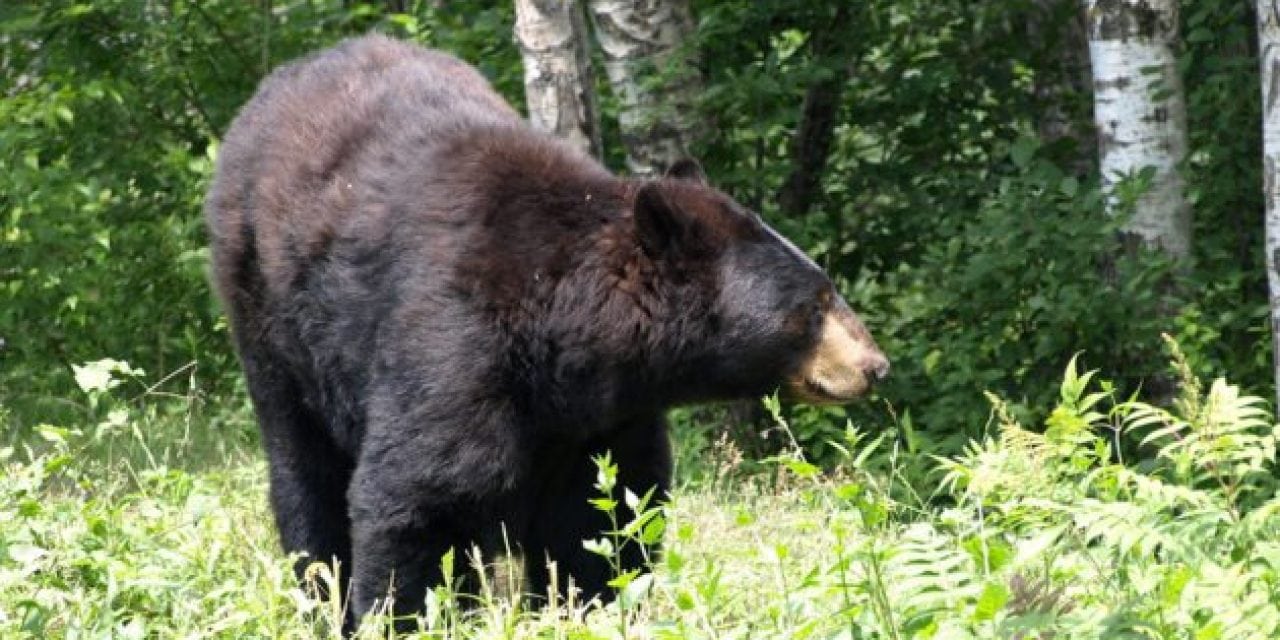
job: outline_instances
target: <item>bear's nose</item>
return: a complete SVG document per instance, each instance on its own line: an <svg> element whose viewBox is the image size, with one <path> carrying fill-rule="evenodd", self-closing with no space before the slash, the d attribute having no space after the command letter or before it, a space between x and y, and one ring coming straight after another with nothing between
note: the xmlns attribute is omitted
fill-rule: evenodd
<svg viewBox="0 0 1280 640"><path fill-rule="evenodd" d="M879 382L886 379L890 370L890 363L886 357L882 355L877 355L864 367L864 373L868 382Z"/></svg>

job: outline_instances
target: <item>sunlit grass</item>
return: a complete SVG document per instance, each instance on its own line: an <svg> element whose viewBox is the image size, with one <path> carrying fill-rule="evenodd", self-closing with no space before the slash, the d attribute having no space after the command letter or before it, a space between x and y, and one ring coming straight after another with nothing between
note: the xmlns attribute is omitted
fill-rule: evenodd
<svg viewBox="0 0 1280 640"><path fill-rule="evenodd" d="M310 637L329 634L335 614L296 583L280 550L265 501L265 466L255 461L194 473L176 469L150 469L116 480L81 477L69 485L58 476L65 463L56 455L25 464L11 450L5 463L0 514L4 558L0 570L0 635L27 634L31 637ZM425 622L439 632L474 637L615 637L622 616L627 616L635 637L661 636L752 637L767 630L779 633L800 623L807 615L781 595L804 593L806 574L834 543L824 524L831 516L797 490L765 491L751 484L739 496L688 489L678 492L669 511L669 548L645 603L629 611L567 603L561 611L522 610L510 596L513 574L505 563L496 567L494 583L481 592L482 604L458 613L437 601Z"/></svg>
<svg viewBox="0 0 1280 640"><path fill-rule="evenodd" d="M907 452L891 431L878 435L851 429L839 444L846 462L833 470L818 470L796 452L784 453L748 474L730 445L702 447L700 459L684 459L685 472L663 514L665 552L648 574L619 581L622 597L607 607L572 600L534 609L521 603L518 564L457 550L451 560L456 571L481 561L491 568L477 596L456 596L443 586L429 594L411 637L442 638L1270 638L1280 626L1280 499L1276 499L1275 450L1278 430L1256 400L1221 381L1205 387L1184 379L1184 396L1172 411L1122 402L1073 364L1066 373L1061 400L1042 430L1018 425L997 398L993 433L957 456L928 461ZM255 444L242 437L252 420L243 406L203 410L193 425L187 398L121 403L101 388L82 426L31 426L33 437L0 451L0 638L337 638L343 603L315 600L312 585L298 584L281 552L266 501L265 468ZM1125 438L1154 448L1141 466L1126 466L1112 445ZM386 624L375 615L360 629L361 638L389 638ZM332 581L335 568L313 565L311 581ZM213 445L214 425L230 434L222 448Z"/></svg>

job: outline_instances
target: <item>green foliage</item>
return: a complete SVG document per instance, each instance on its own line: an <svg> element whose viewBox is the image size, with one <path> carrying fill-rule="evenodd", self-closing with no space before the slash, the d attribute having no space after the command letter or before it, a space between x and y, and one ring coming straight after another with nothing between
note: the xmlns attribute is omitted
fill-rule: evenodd
<svg viewBox="0 0 1280 640"><path fill-rule="evenodd" d="M1056 378L1055 365L1078 348L1085 348L1090 361L1103 361L1126 375L1116 381L1126 390L1136 389L1144 377L1159 371L1152 364L1159 352L1148 337L1159 332L1159 284L1169 271L1150 256L1121 256L1116 239L1120 220L1107 217L1096 182L1082 183L1039 155L1033 139L1023 138L1010 146L1010 165L970 216L939 219L939 241L924 246L913 265L903 265L861 288L860 304L879 310L881 345L894 356L896 369L883 393L918 417L927 429L959 421L974 436L987 410L977 403L984 389L1011 396L1020 411L1045 406L1057 392L1049 382Z"/></svg>
<svg viewBox="0 0 1280 640"><path fill-rule="evenodd" d="M1174 332L1200 374L1234 372L1249 389L1270 390L1266 303L1260 242L1259 113L1259 96L1252 15L1246 3L1200 0L1184 7L1183 74L1187 88L1192 152L1185 168L1196 217L1195 262L1178 282L1182 296L1161 301L1171 272L1156 259L1124 253L1098 195L1095 158L1089 156L1092 112L1087 92L1044 90L1080 82L1063 56L1085 43L1069 38L1079 5L1069 2L916 2L895 0L860 3L839 22L830 2L717 2L698 5L708 88L702 106L718 127L701 152L711 175L744 202L753 204L832 272L894 362L894 373L880 393L935 444L978 433L988 411L979 392L989 388L1011 396L1016 413L1043 406L1055 392L1055 366L1081 348L1091 363L1116 373L1115 383L1127 392L1161 386L1148 383L1163 373L1156 334ZM815 209L802 218L782 218L773 197L793 166L789 144L797 130L805 91L814 81L849 69L833 132L832 147ZM818 461L833 461L828 442L848 417L868 426L899 422L874 405L845 412L786 411L794 433ZM1040 140L1040 119L1048 109L1063 113L1076 138ZM813 41L832 28L842 35L836 55L814 51ZM1140 174L1124 188L1130 200L1145 188ZM1173 321L1160 319L1172 307Z"/></svg>
<svg viewBox="0 0 1280 640"><path fill-rule="evenodd" d="M847 630L848 637L878 638L1139 637L1270 637L1280 622L1276 539L1280 529L1276 444L1280 430L1261 400L1218 378L1205 391L1181 351L1173 346L1181 393L1170 409L1124 398L1113 381L1097 379L1096 371L1081 373L1072 358L1051 402L1034 414L1047 416L1038 430L1024 427L1005 400L990 394L997 423L991 434L969 442L958 455L933 456L938 473L925 476L916 471L921 461L896 439L850 431L839 446L842 461L829 476L821 474L798 449L773 460L825 516L803 521L828 555L798 572L801 581L782 585L786 601L812 618L762 621L769 634ZM773 552L793 558L795 540L781 536ZM932 498L917 487L940 485ZM749 521L760 528L771 514Z"/></svg>
<svg viewBox="0 0 1280 640"><path fill-rule="evenodd" d="M666 520L660 506L653 505L654 490L650 489L644 496L638 496L630 488L624 488L622 505L616 500L618 467L612 461L610 453L593 459L598 471L595 486L599 497L590 500L591 505L606 516L610 525L601 538L584 540L582 547L609 562L611 578L607 584L617 593L618 630L621 637L628 637L635 610L648 594L653 582L653 576L647 570L652 560L649 556L649 549L662 540L666 531ZM622 569L624 549L631 546L638 548L644 557L645 568ZM623 517L629 514L629 518L624 521Z"/></svg>
<svg viewBox="0 0 1280 640"><path fill-rule="evenodd" d="M1113 637L1122 633L1174 638L1190 631L1194 637L1266 637L1280 619L1280 602L1274 591L1277 514L1275 443L1279 430L1260 402L1218 378L1204 394L1179 353L1183 392L1173 411L1134 401L1117 401L1112 384L1103 382L1101 391L1088 393L1093 372L1077 377L1074 360L1061 387L1061 398L1041 434L1024 429L996 399L999 435L970 445L962 456L944 461L944 485L990 540L1013 550L1016 561L1004 572L1041 585L1041 592L1057 593L1060 608L1034 623L1041 633L1056 632ZM1158 449L1152 461L1136 466L1123 464L1119 440L1130 436Z"/></svg>
<svg viewBox="0 0 1280 640"><path fill-rule="evenodd" d="M1270 637L1280 620L1275 541L1280 522L1280 499L1275 478L1278 427L1261 402L1219 378L1204 392L1183 355L1174 348L1182 393L1172 410L1120 398L1112 381L1097 382L1095 372L1079 373L1074 358L1068 366L1042 430L1029 430L1013 417L1008 403L991 394L997 421L995 434L969 443L960 455L935 458L942 474L939 492L953 503L942 510L923 508L918 493L894 486L912 481L899 472L896 449L852 431L845 447L844 464L826 478L795 453L776 460L829 515L819 526L830 552L797 589L804 604L822 603L827 634L846 627L849 637L879 638L1136 637ZM1132 444L1155 449L1142 463L1127 464L1122 453Z"/></svg>
<svg viewBox="0 0 1280 640"><path fill-rule="evenodd" d="M1194 207L1194 273L1187 288L1195 294L1188 297L1175 333L1200 376L1232 376L1246 387L1268 396L1274 384L1270 350L1271 334L1267 308L1264 246L1259 236L1264 208L1261 169L1261 97L1259 66L1256 49L1256 18L1251 5L1224 0L1199 0L1182 7L1184 49L1179 63L1186 81L1191 152L1186 165L1188 193Z"/></svg>
<svg viewBox="0 0 1280 640"><path fill-rule="evenodd" d="M871 0L846 6L817 0L699 1L696 47L706 85L699 110L709 124L699 152L715 182L762 212L831 271L894 361L894 375L873 402L849 409L768 405L783 453L753 462L714 435L719 413L689 409L678 414L682 481L668 507L654 508L651 496L615 495L616 469L602 459L597 507L611 517L612 529L587 545L615 563L624 546L664 538L666 551L647 574L615 571L618 603L599 610L573 600L536 612L518 606L516 564L489 568L477 602L460 603L450 584L430 593L418 637L1165 638L1271 637L1280 625L1280 520L1274 419L1254 392L1270 395L1270 345L1260 242L1259 86L1249 3L1203 0L1183 3L1181 69L1187 89L1191 151L1185 169L1196 218L1195 262L1179 274L1152 256L1123 253L1090 169L1088 95L1044 91L1071 78L1062 57L1076 3ZM478 66L513 104L523 104L511 3L480 0L439 2L58 0L0 4L0 508L0 637L335 637L342 604L317 602L276 549L248 411L225 330L205 280L207 256L199 211L221 133L262 76L277 64L350 36L375 29L454 52ZM792 169L791 145L810 86L845 76L815 207L805 216L782 217L774 197ZM1164 370L1156 334L1176 335L1175 369L1182 395L1166 406L1134 401ZM1066 114L1078 137L1040 140L1039 118L1049 108ZM608 135L617 105L598 76ZM343 567L314 566L312 579L333 584ZM623 156L615 136L607 136L605 158L615 167ZM456 549L449 566L485 562ZM1122 190L1130 200L1145 187L1140 174ZM1082 360L1111 373L1109 381L1078 368ZM622 523L623 504L640 517Z"/></svg>
<svg viewBox="0 0 1280 640"><path fill-rule="evenodd" d="M667 507L654 508L648 496L617 495L617 469L608 458L600 459L595 506L614 519L612 529L586 545L613 560L624 545L665 540L665 552L646 573L615 571L620 599L604 608L571 600L546 608L520 608L518 563L496 564L460 549L445 559L448 575L465 562L487 568L477 596L462 597L447 584L429 594L414 638L671 638L752 637L823 638L1264 638L1280 625L1280 500L1275 449L1280 429L1258 400L1219 378L1204 388L1175 350L1183 395L1168 409L1118 397L1116 385L1069 363L1040 429L1028 429L992 394L997 427L950 457L912 453L892 439L851 429L836 443L841 463L825 473L795 447L770 461L774 472L717 483L680 484ZM140 373L122 362L104 361L80 367L86 393L109 418L106 433L145 444L129 455L106 456L91 421L40 428L40 447L0 447L0 602L0 635L7 637L336 637L343 603L319 601L292 577L291 560L279 554L265 502L265 470L243 446L200 454L208 470L190 471L195 451L181 450L177 415L157 418L147 405L178 400L154 396L142 404L121 403ZM316 564L308 579L333 584L342 568ZM372 623L358 637L388 637ZM187 455L159 456L166 442ZM1135 464L1126 454L1137 446L1147 453ZM914 474L921 465L934 468L929 479ZM622 522L622 505L639 516Z"/></svg>
<svg viewBox="0 0 1280 640"><path fill-rule="evenodd" d="M235 367L223 321L206 282L207 255L200 210L220 135L262 76L274 66L345 37L377 29L458 52L476 63L515 104L521 104L519 58L510 40L511 8L504 2L456 2L447 13L417 1L411 14L391 14L379 5L338 2L280 2L270 5L234 1L145 3L128 0L82 3L63 1L3 4L0 12L0 182L0 394L28 423L67 417L60 396L74 391L69 365L110 353L162 375L193 367L216 391L232 390Z"/></svg>
<svg viewBox="0 0 1280 640"><path fill-rule="evenodd" d="M69 389L68 363L113 352L156 370L169 371L218 348L224 337L215 335L216 316L203 281L203 253L198 212L202 184L211 171L208 143L212 130L184 82L185 67L159 64L161 52L137 44L172 38L173 27L153 28L139 3L26 7L5 22L6 99L0 103L0 200L3 204L0 285L0 321L7 343L5 383L21 383L28 394ZM209 365L224 366L225 356Z"/></svg>
<svg viewBox="0 0 1280 640"><path fill-rule="evenodd" d="M19 463L10 448L0 453L0 515L4 536L0 548L0 597L6 604L0 618L0 633L9 638L107 637L136 638L175 635L184 630L216 637L307 637L306 607L300 607L290 570L276 550L269 531L249 529L256 535L245 537L246 523L269 522L260 503L261 474L252 467L204 476L157 468L138 471L135 491L126 491L90 476L68 488L69 467L65 451Z"/></svg>
<svg viewBox="0 0 1280 640"><path fill-rule="evenodd" d="M1197 373L1218 376L1229 370L1248 390L1271 389L1263 260L1257 234L1261 204L1258 115L1258 79L1252 15L1246 2L1196 0L1183 7L1182 70L1188 94L1191 155L1185 167L1196 217L1195 262L1180 280L1181 299L1155 300L1169 271L1145 257L1122 255L1100 201L1086 142L1091 135L1088 92L1045 91L1073 78L1063 52L1082 44L1069 38L1074 2L873 0L845 5L817 0L694 2L699 24L693 43L705 84L698 112L709 125L697 149L715 182L764 214L828 268L894 360L894 374L875 403L852 409L783 408L793 436L819 464L834 463L845 420L914 432L913 447L938 451L977 433L989 412L979 392L990 388L1008 396L1020 418L1030 418L1054 394L1054 366L1081 348L1090 364L1115 372L1115 383L1128 394L1162 373L1156 334L1176 334ZM262 76L277 64L352 35L375 29L454 52L477 65L514 104L522 104L521 67L511 36L512 5L490 0L384 2L318 1L55 2L0 4L0 358L0 391L19 430L75 417L72 364L111 355L179 383L193 371L209 393L235 393L238 381L225 327L206 283L207 256L199 211L221 133ZM792 147L809 87L832 78L845 78L814 208L804 216L782 217L774 197L793 168ZM1049 110L1064 113L1076 136L1041 141L1039 119ZM616 102L598 73L606 133L615 132ZM605 158L616 167L623 155L617 135L607 135ZM1159 321L1158 303L1172 308L1173 321Z"/></svg>

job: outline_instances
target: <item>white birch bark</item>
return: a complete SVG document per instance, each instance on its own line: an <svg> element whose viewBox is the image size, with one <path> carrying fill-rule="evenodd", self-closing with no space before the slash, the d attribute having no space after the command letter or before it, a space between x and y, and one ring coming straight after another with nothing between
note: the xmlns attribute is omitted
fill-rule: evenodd
<svg viewBox="0 0 1280 640"><path fill-rule="evenodd" d="M1277 386L1277 406L1280 407L1280 210L1277 206L1280 202L1280 18L1280 0L1256 0L1262 95L1263 166L1265 213L1264 232L1272 334L1274 378Z"/></svg>
<svg viewBox="0 0 1280 640"><path fill-rule="evenodd" d="M692 110L693 98L701 83L691 59L679 57L681 47L693 30L694 24L688 0L588 0L596 36L604 53L604 66L613 91L620 104L619 127L627 155L628 170L637 175L655 175L686 155L695 126Z"/></svg>
<svg viewBox="0 0 1280 640"><path fill-rule="evenodd" d="M578 0L516 0L515 36L522 55L527 107L531 124L537 129L548 132L567 140L588 154L600 157L601 145L587 45L586 23Z"/></svg>
<svg viewBox="0 0 1280 640"><path fill-rule="evenodd" d="M1178 261L1188 257L1191 245L1191 212L1179 166L1187 151L1185 97L1174 54L1178 30L1178 0L1084 0L1095 91L1095 116L1104 189L1112 195L1118 180L1148 168L1155 169L1151 188L1137 200L1135 213L1124 230L1139 237L1148 246L1159 249Z"/></svg>

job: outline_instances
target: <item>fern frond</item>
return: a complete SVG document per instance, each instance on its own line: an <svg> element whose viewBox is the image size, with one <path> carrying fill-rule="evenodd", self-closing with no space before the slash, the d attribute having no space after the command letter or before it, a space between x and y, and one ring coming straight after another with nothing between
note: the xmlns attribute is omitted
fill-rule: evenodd
<svg viewBox="0 0 1280 640"><path fill-rule="evenodd" d="M1124 422L1127 431L1147 430L1141 441L1143 445L1153 444L1158 447L1157 457L1170 464L1178 477L1193 483L1215 481L1225 485L1237 485L1240 478L1263 470L1276 460L1277 429L1272 423L1261 398L1241 394L1239 387L1219 378L1214 381L1202 402L1182 403L1182 407L1195 409L1179 417L1168 411L1142 403L1134 403Z"/></svg>
<svg viewBox="0 0 1280 640"><path fill-rule="evenodd" d="M1244 563L1221 567L1210 562L1200 566L1200 576L1189 584L1183 595L1182 606L1187 613L1205 620L1204 627L1214 623L1221 631L1219 638L1274 638L1280 628L1280 606L1271 596L1272 586L1261 576Z"/></svg>
<svg viewBox="0 0 1280 640"><path fill-rule="evenodd" d="M909 526L902 530L883 568L885 582L890 599L902 620L906 621L956 607L957 603L976 598L981 591L974 559L952 538L926 525L919 524Z"/></svg>
<svg viewBox="0 0 1280 640"><path fill-rule="evenodd" d="M1235 533L1242 543L1258 540L1280 540L1280 496L1272 498L1251 510L1242 517ZM1280 567L1280 554L1276 554L1277 566Z"/></svg>
<svg viewBox="0 0 1280 640"><path fill-rule="evenodd" d="M1153 510L1174 511L1193 510L1220 510L1225 512L1230 508L1219 494L1176 484L1166 482L1157 477L1135 472L1131 468L1114 465L1108 468L1119 483L1129 489L1135 502L1150 506Z"/></svg>
<svg viewBox="0 0 1280 640"><path fill-rule="evenodd" d="M1122 554L1135 554L1141 556L1152 556L1157 548L1175 545L1177 541L1169 538L1159 529L1148 511L1141 505L1131 502L1105 502L1093 499L1085 499L1072 509L1072 519L1078 532L1087 544L1102 544Z"/></svg>

